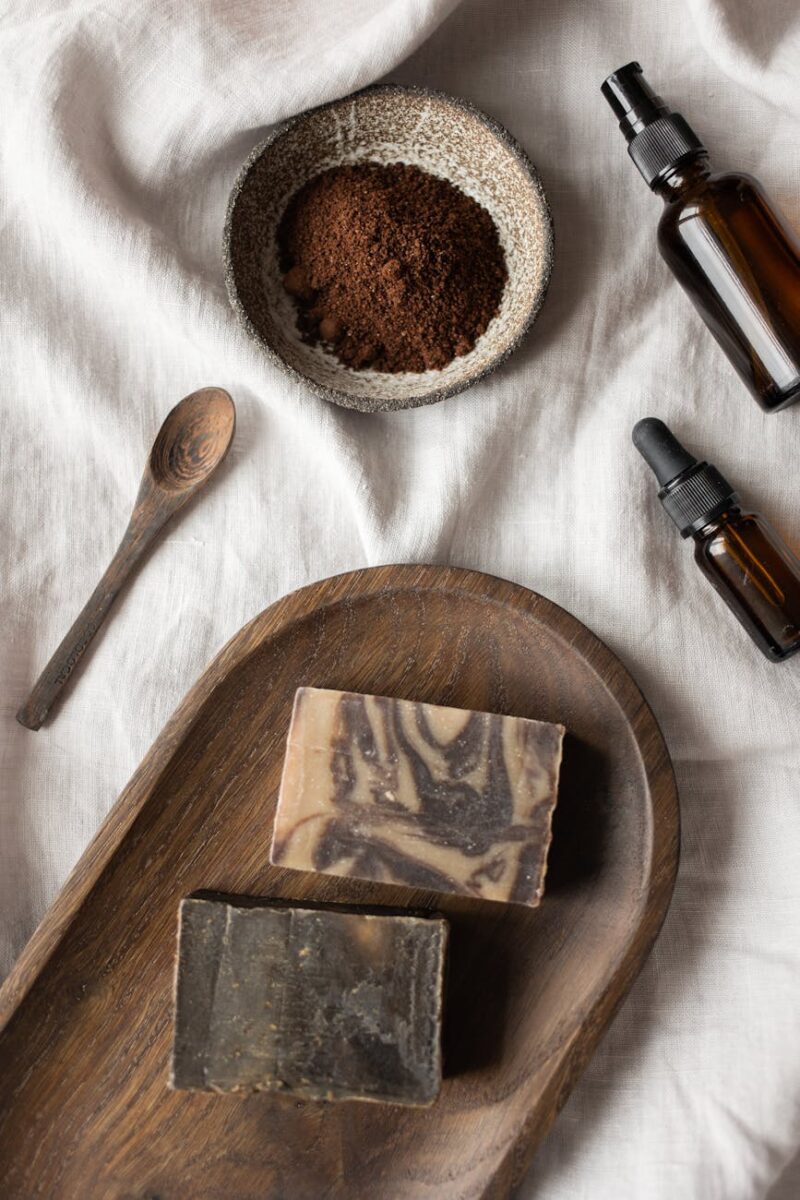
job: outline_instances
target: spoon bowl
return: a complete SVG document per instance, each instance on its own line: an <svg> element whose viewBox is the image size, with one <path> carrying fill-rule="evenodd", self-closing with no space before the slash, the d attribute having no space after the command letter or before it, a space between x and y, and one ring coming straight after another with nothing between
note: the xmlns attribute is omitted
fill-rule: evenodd
<svg viewBox="0 0 800 1200"><path fill-rule="evenodd" d="M231 444L235 429L235 408L230 395L222 388L210 387L201 389L185 397L171 411L163 422L150 453L149 468L155 486L170 492L183 492L194 489L203 484L223 460Z"/></svg>

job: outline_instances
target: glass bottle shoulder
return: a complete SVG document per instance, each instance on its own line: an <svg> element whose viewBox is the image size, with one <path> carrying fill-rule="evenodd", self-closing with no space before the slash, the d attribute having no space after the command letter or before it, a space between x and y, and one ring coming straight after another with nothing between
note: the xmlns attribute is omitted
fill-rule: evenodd
<svg viewBox="0 0 800 1200"><path fill-rule="evenodd" d="M729 554L732 545L740 545L754 537L760 541L764 521L758 514L732 509L704 529L694 535L695 546L694 551L696 560L712 562Z"/></svg>
<svg viewBox="0 0 800 1200"><path fill-rule="evenodd" d="M764 192L757 179L749 174L740 172L707 173L676 181L676 187L661 192L664 208L659 221L658 236L662 238L679 225L690 220L699 220L712 224L729 221L739 209L758 207L764 204Z"/></svg>

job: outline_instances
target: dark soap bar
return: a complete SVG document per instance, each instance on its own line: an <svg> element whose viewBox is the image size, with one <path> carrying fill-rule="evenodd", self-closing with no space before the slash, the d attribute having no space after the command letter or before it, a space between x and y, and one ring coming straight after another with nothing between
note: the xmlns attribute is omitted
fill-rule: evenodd
<svg viewBox="0 0 800 1200"><path fill-rule="evenodd" d="M425 1106L435 1099L441 1083L441 1008L447 925L442 918L192 897L181 901L172 1082L174 1088L218 1091L280 1091L314 1099L356 1099Z"/></svg>

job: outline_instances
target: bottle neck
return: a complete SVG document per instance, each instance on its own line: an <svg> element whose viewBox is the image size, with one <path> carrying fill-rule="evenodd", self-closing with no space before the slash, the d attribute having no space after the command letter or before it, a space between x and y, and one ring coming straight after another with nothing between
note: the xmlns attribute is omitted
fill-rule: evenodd
<svg viewBox="0 0 800 1200"><path fill-rule="evenodd" d="M695 541L702 542L717 532L724 526L737 519L742 515L742 508L738 505L732 505L723 512L715 517L705 525L698 530L692 532L692 536Z"/></svg>
<svg viewBox="0 0 800 1200"><path fill-rule="evenodd" d="M673 200L705 180L709 177L711 170L709 159L707 153L702 153L686 158L672 165L651 184L652 190L666 201Z"/></svg>

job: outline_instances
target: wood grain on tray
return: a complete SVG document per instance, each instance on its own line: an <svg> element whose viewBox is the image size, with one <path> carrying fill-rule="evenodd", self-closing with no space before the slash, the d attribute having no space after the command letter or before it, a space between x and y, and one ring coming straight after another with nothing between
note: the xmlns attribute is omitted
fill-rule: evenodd
<svg viewBox="0 0 800 1200"><path fill-rule="evenodd" d="M0 1170L4 1200L87 1197L181 1200L257 1196L263 1200L456 1200L509 1196L652 946L669 902L678 858L678 809L673 775L661 734L639 691L616 657L571 615L523 588L470 571L403 565L359 571L313 585L278 602L240 631L195 685L136 773L0 991ZM173 1091L168 1086L173 1020L173 978L179 901L198 889L287 899L440 909L450 924L450 966L444 1030L445 1076L439 1098L429 1110L369 1104L305 1102L274 1095L225 1096ZM559 722L567 728L545 899L538 909L284 870L268 863L271 830L294 692L300 684L355 691Z"/></svg>

